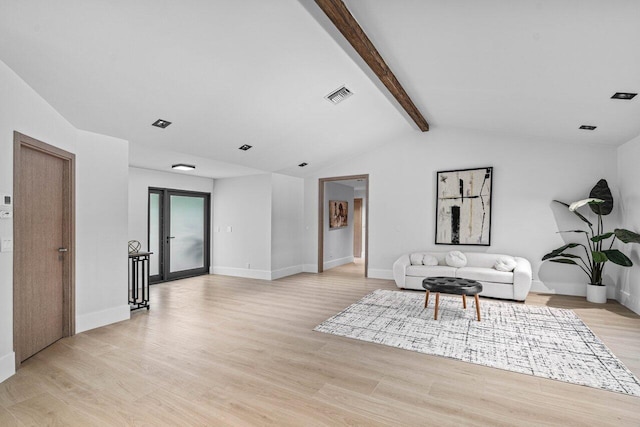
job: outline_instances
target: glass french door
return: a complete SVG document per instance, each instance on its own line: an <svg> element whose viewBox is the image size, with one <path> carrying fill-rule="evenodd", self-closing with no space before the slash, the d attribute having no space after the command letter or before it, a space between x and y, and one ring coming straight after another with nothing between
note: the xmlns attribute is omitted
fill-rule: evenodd
<svg viewBox="0 0 640 427"><path fill-rule="evenodd" d="M148 240L149 251L153 253L150 262L150 282L155 283L209 273L210 193L202 193L167 189L149 188Z"/></svg>

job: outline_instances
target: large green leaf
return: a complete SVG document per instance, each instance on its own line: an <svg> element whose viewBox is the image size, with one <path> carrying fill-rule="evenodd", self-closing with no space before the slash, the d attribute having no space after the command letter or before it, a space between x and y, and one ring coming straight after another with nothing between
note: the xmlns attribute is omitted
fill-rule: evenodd
<svg viewBox="0 0 640 427"><path fill-rule="evenodd" d="M559 255L565 257L570 258L579 259L583 258L580 256L568 253L563 253Z"/></svg>
<svg viewBox="0 0 640 427"><path fill-rule="evenodd" d="M607 250L603 251L608 259L609 260L614 263L625 267L629 267L633 266L633 262L625 255L617 249Z"/></svg>
<svg viewBox="0 0 640 427"><path fill-rule="evenodd" d="M614 233L612 232L608 232L606 233L592 237L590 240L594 242L599 242L603 240L607 239L614 235Z"/></svg>
<svg viewBox="0 0 640 427"><path fill-rule="evenodd" d="M613 209L613 197L608 185L607 181L601 178L591 191L589 197L594 198L600 199L604 201L604 203L596 204L591 204L589 205L592 211L597 214L606 215L610 214Z"/></svg>
<svg viewBox="0 0 640 427"><path fill-rule="evenodd" d="M598 251L592 251L592 256L594 264L595 263L600 263L608 261L608 257L607 256L604 252Z"/></svg>
<svg viewBox="0 0 640 427"><path fill-rule="evenodd" d="M578 265L576 262L571 259L561 258L557 259L550 260L550 262L552 262L564 264L569 264Z"/></svg>
<svg viewBox="0 0 640 427"><path fill-rule="evenodd" d="M582 245L575 243L570 243L558 248L547 254L542 258L542 261L559 256L567 249L572 248L579 246L583 246Z"/></svg>
<svg viewBox="0 0 640 427"><path fill-rule="evenodd" d="M576 210L572 212L591 227L593 224L585 217ZM552 200L555 202L563 205L569 208L570 205L564 202L556 200Z"/></svg>
<svg viewBox="0 0 640 427"><path fill-rule="evenodd" d="M640 243L640 234L624 229L615 229L614 232L617 238L623 242L626 243Z"/></svg>

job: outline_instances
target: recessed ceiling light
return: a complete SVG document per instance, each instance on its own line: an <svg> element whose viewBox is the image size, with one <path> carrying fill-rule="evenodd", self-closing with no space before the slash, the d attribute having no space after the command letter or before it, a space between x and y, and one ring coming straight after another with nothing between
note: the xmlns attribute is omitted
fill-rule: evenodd
<svg viewBox="0 0 640 427"><path fill-rule="evenodd" d="M337 104L354 94L345 86L343 86L333 91L329 94L324 97L333 104Z"/></svg>
<svg viewBox="0 0 640 427"><path fill-rule="evenodd" d="M304 162L298 165L300 167L304 167L308 165L308 163Z"/></svg>
<svg viewBox="0 0 640 427"><path fill-rule="evenodd" d="M196 168L194 165L182 164L174 164L173 166L172 164L172 169L186 171L194 170Z"/></svg>
<svg viewBox="0 0 640 427"><path fill-rule="evenodd" d="M169 126L172 122L167 121L165 120L159 119L152 123L152 126L158 127L163 129Z"/></svg>
<svg viewBox="0 0 640 427"><path fill-rule="evenodd" d="M241 150L246 151L253 147L252 146L247 144L245 144L238 148Z"/></svg>
<svg viewBox="0 0 640 427"><path fill-rule="evenodd" d="M584 130L594 130L598 127L596 126L586 125L582 125L578 128Z"/></svg>
<svg viewBox="0 0 640 427"><path fill-rule="evenodd" d="M637 93L617 92L611 97L611 99L615 99L630 100L634 98L637 94Z"/></svg>

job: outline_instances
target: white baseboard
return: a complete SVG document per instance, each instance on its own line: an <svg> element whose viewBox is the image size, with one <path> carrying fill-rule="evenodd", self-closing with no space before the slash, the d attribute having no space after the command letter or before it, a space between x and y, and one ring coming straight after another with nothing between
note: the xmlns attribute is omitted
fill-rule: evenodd
<svg viewBox="0 0 640 427"><path fill-rule="evenodd" d="M292 266L281 269L271 271L271 280L275 280L303 272L303 265L295 265L297 266Z"/></svg>
<svg viewBox="0 0 640 427"><path fill-rule="evenodd" d="M377 279L394 280L393 275L393 271L389 269L377 269L369 268L368 273L368 277Z"/></svg>
<svg viewBox="0 0 640 427"><path fill-rule="evenodd" d="M271 272L264 270L258 270L241 268L227 267L214 266L212 269L212 274L231 276L255 279L266 280L271 280Z"/></svg>
<svg viewBox="0 0 640 427"><path fill-rule="evenodd" d="M303 267L303 272L308 273L318 273L318 268L317 264L304 264Z"/></svg>
<svg viewBox="0 0 640 427"><path fill-rule="evenodd" d="M0 383L7 379L15 374L15 364L16 362L15 357L15 353L12 351L0 357Z"/></svg>
<svg viewBox="0 0 640 427"><path fill-rule="evenodd" d="M324 262L323 267L324 270L328 270L339 266L354 262L354 256L352 255L347 257L346 257Z"/></svg>
<svg viewBox="0 0 640 427"><path fill-rule="evenodd" d="M545 293L552 293L545 285L542 281L538 280L532 280L532 285L530 291L534 292Z"/></svg>
<svg viewBox="0 0 640 427"><path fill-rule="evenodd" d="M121 321L130 319L130 313L131 313L129 305L125 305L86 314L76 316L76 333L80 333L89 330L104 326Z"/></svg>
<svg viewBox="0 0 640 427"><path fill-rule="evenodd" d="M624 291L620 291L616 299L624 306L628 308L637 314L640 314L640 298L636 296L636 297L628 292Z"/></svg>

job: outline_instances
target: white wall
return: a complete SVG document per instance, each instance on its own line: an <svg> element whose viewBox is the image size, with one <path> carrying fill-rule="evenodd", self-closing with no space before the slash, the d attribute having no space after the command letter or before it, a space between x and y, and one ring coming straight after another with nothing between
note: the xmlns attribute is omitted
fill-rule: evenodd
<svg viewBox="0 0 640 427"><path fill-rule="evenodd" d="M271 204L272 190L270 173L250 176L220 179L216 180L213 196L213 262L212 273L218 274L257 278L267 280L271 279Z"/></svg>
<svg viewBox="0 0 640 427"><path fill-rule="evenodd" d="M128 240L135 240L140 241L144 250L148 250L148 193L149 187L164 188L209 193L213 194L214 184L214 179L183 174L130 167L129 171L128 228ZM211 244L210 265L212 265L213 237L211 237ZM213 206L210 213L213 217ZM157 261L152 258L152 262ZM211 204L213 205L213 198Z"/></svg>
<svg viewBox="0 0 640 427"><path fill-rule="evenodd" d="M353 226L353 210L354 188L335 182L325 182L324 203L324 222L323 269L327 270L342 265L353 262L354 258L353 253L353 239L354 235ZM330 217L329 210L329 201L348 201L348 226L343 228L339 228L329 229L329 223Z"/></svg>
<svg viewBox="0 0 640 427"><path fill-rule="evenodd" d="M361 232L362 238L362 251L361 253L363 258L365 256L366 246L366 222L367 218L366 214L367 204L366 194L366 190L362 190L356 189L354 192L354 198L362 198L362 228Z"/></svg>
<svg viewBox="0 0 640 427"><path fill-rule="evenodd" d="M618 148L617 156L618 164L618 184L620 196L619 201L621 227L640 234L640 169L638 165L640 158L640 135L622 146ZM619 268L618 294L617 298L623 304L640 315L640 244L627 244L618 247L633 260L634 266L630 268Z"/></svg>
<svg viewBox="0 0 640 427"><path fill-rule="evenodd" d="M302 235L303 214L304 210L303 201L304 179L277 174L271 174L272 191L271 224L271 278L275 279L293 274L303 272L303 259L302 252L303 248Z"/></svg>
<svg viewBox="0 0 640 427"><path fill-rule="evenodd" d="M122 209L126 217L126 204L122 206L122 197L126 200L127 188L123 183L126 178L126 166L128 162L127 142L84 132L79 132L0 60L0 193L13 193L13 132L16 131L76 154L76 207L76 327L78 331L129 318L126 289L126 218L123 222ZM13 274L13 253L0 253L0 382L14 373L13 332ZM10 238L13 234L13 220L0 220L0 236ZM121 211L112 215L103 215L104 201L102 195L112 196L113 208ZM109 234L108 239L96 249L95 242ZM108 150L101 145L107 143ZM95 222L96 217L101 223Z"/></svg>
<svg viewBox="0 0 640 427"><path fill-rule="evenodd" d="M425 134L415 133L340 164L334 165L305 180L305 263L315 263L318 239L312 228L317 222L317 178L369 173L369 277L391 278L392 263L403 253L420 250L448 251L454 248L471 251L501 253L523 256L532 261L535 279L541 279L545 283L535 282L535 290L571 294L585 294L585 281L576 269L561 265L542 264L540 260L545 253L563 244L563 237L555 233L573 219L567 218L552 203L553 199L572 201L585 197L599 178L606 178L611 183L616 182L616 153L614 147L559 144L552 141L528 140L462 130L444 130L436 128ZM436 171L494 166L491 247L486 247L434 245L436 177ZM582 225L573 221L572 228Z"/></svg>
<svg viewBox="0 0 640 427"><path fill-rule="evenodd" d="M128 303L127 245L128 179L128 143L123 140L84 131L78 131L76 179L76 242L77 246L76 257L77 272L76 281L76 332L80 332L129 318L130 310Z"/></svg>

